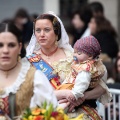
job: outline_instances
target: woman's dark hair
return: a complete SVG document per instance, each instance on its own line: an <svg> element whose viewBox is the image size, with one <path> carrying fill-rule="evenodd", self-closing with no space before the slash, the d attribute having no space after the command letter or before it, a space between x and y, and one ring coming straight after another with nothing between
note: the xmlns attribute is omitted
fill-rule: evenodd
<svg viewBox="0 0 120 120"><path fill-rule="evenodd" d="M95 21L97 25L97 32L106 31L113 35L115 38L117 35L117 34L115 30L109 21L103 16L98 16L93 18L95 18Z"/></svg>
<svg viewBox="0 0 120 120"><path fill-rule="evenodd" d="M61 36L61 27L60 23L55 16L48 14L43 14L39 16L35 19L34 24L34 31L35 29L35 25L37 20L43 19L47 19L50 20L53 26L54 32L58 37L58 42L60 40Z"/></svg>
<svg viewBox="0 0 120 120"><path fill-rule="evenodd" d="M90 8L91 8L92 12L99 13L99 12L103 14L104 13L104 9L102 4L99 2L93 2L89 4Z"/></svg>
<svg viewBox="0 0 120 120"><path fill-rule="evenodd" d="M80 18L87 26L90 21L92 17L92 12L89 7L88 5L85 5L83 6L78 10L74 11L72 15L72 19L75 15L79 15Z"/></svg>
<svg viewBox="0 0 120 120"><path fill-rule="evenodd" d="M17 10L15 14L14 19L19 18L17 17L23 18L27 18L29 21L30 18L28 13L26 9L22 8L21 8Z"/></svg>
<svg viewBox="0 0 120 120"><path fill-rule="evenodd" d="M22 43L22 47L20 57L21 55L21 58L25 57L26 53L25 47L24 46L24 42L23 42L20 34L18 33L20 32L17 32L13 24L11 23L8 24L4 23L0 23L0 33L6 31L10 32L14 35L16 36L18 43Z"/></svg>

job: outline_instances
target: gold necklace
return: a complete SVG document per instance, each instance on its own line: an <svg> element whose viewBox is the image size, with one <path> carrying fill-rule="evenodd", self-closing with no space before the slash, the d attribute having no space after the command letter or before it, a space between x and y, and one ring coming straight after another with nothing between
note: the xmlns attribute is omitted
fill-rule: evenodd
<svg viewBox="0 0 120 120"><path fill-rule="evenodd" d="M11 68L7 70L5 70L0 68L0 70L6 72L6 78L8 78L8 72L15 68L16 67L18 63L16 63L15 66L14 66Z"/></svg>

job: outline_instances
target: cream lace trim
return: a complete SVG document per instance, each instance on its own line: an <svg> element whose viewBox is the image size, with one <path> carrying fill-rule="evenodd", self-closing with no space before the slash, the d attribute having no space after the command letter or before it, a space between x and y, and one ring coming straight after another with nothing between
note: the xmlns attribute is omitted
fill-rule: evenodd
<svg viewBox="0 0 120 120"><path fill-rule="evenodd" d="M10 93L16 93L19 89L21 85L25 80L26 75L30 67L30 63L28 62L26 58L24 58L20 61L22 65L21 68L20 72L16 80L11 86L7 87L3 90L6 92L2 95L0 97L5 98L3 97L7 97Z"/></svg>

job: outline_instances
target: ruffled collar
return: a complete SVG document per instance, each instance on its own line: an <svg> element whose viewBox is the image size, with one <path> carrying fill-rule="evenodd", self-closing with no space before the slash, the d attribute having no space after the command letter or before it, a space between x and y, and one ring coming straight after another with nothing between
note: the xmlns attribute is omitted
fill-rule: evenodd
<svg viewBox="0 0 120 120"><path fill-rule="evenodd" d="M26 75L30 67L30 63L28 62L26 58L24 58L20 61L21 65L21 69L19 74L15 82L10 86L5 88L4 91L5 93L2 95L0 97L4 98L8 96L9 96L10 92L11 93L15 94L19 89L21 85L25 80Z"/></svg>

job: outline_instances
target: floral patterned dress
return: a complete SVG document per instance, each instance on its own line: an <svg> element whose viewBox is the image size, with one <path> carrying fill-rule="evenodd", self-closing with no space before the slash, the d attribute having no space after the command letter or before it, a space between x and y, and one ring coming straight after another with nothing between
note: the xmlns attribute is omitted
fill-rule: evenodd
<svg viewBox="0 0 120 120"><path fill-rule="evenodd" d="M60 61L55 61L52 63L48 63L46 60L42 59L42 58L40 54L36 54L36 53L29 56L27 58L32 65L38 69L42 70L45 74L54 88L55 89L59 88L59 87L64 81L68 76L71 70L71 65L73 58L73 53L72 53L69 51L64 50L65 54L66 54L66 58L62 59L58 60ZM105 103L110 101L111 99L111 94L109 92L108 88L105 83L105 82L107 79L107 74L106 76L107 72L105 68L105 74L101 79L99 82L99 83L106 91L106 93L99 98L100 102ZM49 74L52 74L50 73L57 75L58 77L57 76L58 79L55 78L57 77L54 77L53 77L49 79L50 78L46 75L49 73L46 74L44 71L49 69L50 66L50 70L52 67L52 69ZM77 110L79 111L76 111L69 116L74 117L75 117L79 115L81 111L82 110ZM48 66L46 67L42 62L42 65L41 64L41 59L46 63L47 63ZM42 69L38 67L38 66L42 66L42 67Z"/></svg>

